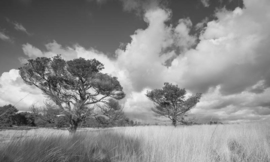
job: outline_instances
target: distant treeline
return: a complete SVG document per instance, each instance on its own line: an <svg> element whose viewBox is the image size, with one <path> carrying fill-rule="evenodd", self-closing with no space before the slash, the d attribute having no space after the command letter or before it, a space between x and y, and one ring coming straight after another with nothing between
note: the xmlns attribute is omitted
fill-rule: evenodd
<svg viewBox="0 0 270 162"><path fill-rule="evenodd" d="M61 114L61 110L52 106L47 105L47 107L38 109L33 107L29 110L32 110L28 112L19 112L17 108L12 105L7 105L0 107L0 127L3 128L11 127L16 126L42 127L50 127L65 128L69 127L69 123L68 119L65 115ZM103 127L126 126L130 126L141 125L141 123L132 120L128 118L122 113L120 117L112 121L108 122L107 120L103 120L103 118L98 118L88 117L84 118L83 122L78 126L81 127Z"/></svg>

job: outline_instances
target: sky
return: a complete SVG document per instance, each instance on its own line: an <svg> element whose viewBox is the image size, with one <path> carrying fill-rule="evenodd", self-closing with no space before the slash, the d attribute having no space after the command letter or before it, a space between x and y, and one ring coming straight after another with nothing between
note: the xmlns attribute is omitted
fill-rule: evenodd
<svg viewBox="0 0 270 162"><path fill-rule="evenodd" d="M214 120L229 123L265 120L270 118L270 29L270 0L264 0L45 0L0 0L0 105L12 104L22 111L28 110L31 105L42 106L46 98L39 90L24 83L18 73L18 68L28 60L38 57L52 57L60 53L64 59L69 60L81 57L88 59L97 59L105 65L103 72L117 77L124 89L126 96L121 102L127 115L132 119L144 122L162 122L166 120L155 117L150 109L155 105L145 96L147 91L154 89L161 88L165 82L176 84L182 88L186 88L189 94L202 93L203 95L200 101L188 114L190 118L202 123Z"/></svg>

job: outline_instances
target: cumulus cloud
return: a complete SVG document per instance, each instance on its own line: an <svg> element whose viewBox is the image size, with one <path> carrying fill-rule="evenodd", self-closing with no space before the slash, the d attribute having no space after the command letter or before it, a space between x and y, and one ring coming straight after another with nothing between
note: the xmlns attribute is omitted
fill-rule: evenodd
<svg viewBox="0 0 270 162"><path fill-rule="evenodd" d="M41 94L40 90L30 86L26 85L20 77L19 74L18 70L14 69L13 69L8 72L3 73L0 78L0 84L2 85L0 88L1 97L0 98L0 105L12 104L19 108L23 109L27 109L32 105L34 104L39 105L43 105L43 103L46 98Z"/></svg>
<svg viewBox="0 0 270 162"><path fill-rule="evenodd" d="M117 58L113 60L109 58L101 52L93 48L87 49L77 44L71 47L63 46L55 41L45 45L46 49L43 51L29 44L24 44L22 47L25 54L28 58L43 57L51 57L61 53L66 60L82 57L88 59L95 58L105 64L105 72L117 77L123 86L127 95L124 100L125 108L128 113L140 114L145 113L151 114L149 108L154 105L150 102L145 95L146 91L155 88L161 88L164 82L169 82L180 85L179 87L187 88L189 92L204 92L201 102L190 113L190 115L200 119L201 122L215 119L229 122L232 121L243 121L263 119L269 117L270 75L269 65L270 59L269 50L270 34L269 29L270 21L269 0L262 0L259 2L255 0L245 0L245 9L238 8L233 11L228 11L224 9L216 11L216 19L209 22L207 20L201 25L193 25L190 19L180 19L176 25L168 25L167 21L171 18L171 11L158 7L147 10L144 15L144 19L148 24L147 29L138 29L131 37L131 42L127 44L125 48L122 47L116 50ZM4 87L13 87L15 93L18 92L22 93L31 90L26 88L22 89L15 85L24 85L19 81L14 81L15 71L11 71L2 75L1 79L10 77L10 81L5 83L4 81L0 82L3 86L0 90L2 91ZM201 30L198 38L190 34L190 30L195 27L204 29ZM6 101L14 103L11 96L8 95L0 98L2 102ZM145 117L149 115L142 115Z"/></svg>
<svg viewBox="0 0 270 162"><path fill-rule="evenodd" d="M216 15L219 20L208 22L205 30L200 37L200 42L195 49L187 51L183 57L179 57L172 62L171 72L177 74L178 74L178 77L173 79L181 79L178 83L184 87L190 88L197 91L206 92L211 87L220 85L221 87L220 91L224 94L230 94L239 93L243 91L247 88L254 85L261 80L265 80L267 85L269 82L269 67L268 63L270 58L268 51L269 47L265 44L270 41L269 36L269 32L267 29L270 22L265 13L270 11L265 11L261 12L257 6L263 7L265 4L265 8L269 7L269 2L263 1L256 6L255 4L249 6L251 0L246 3L246 9L237 8L232 12L222 10ZM182 72L179 77L179 70L177 69L181 69Z"/></svg>
<svg viewBox="0 0 270 162"><path fill-rule="evenodd" d="M181 53L175 53L178 51L184 52L190 48L195 42L195 38L189 35L189 30L191 23L189 19L183 19L179 20L179 24L174 28L172 26L168 26L164 23L170 18L170 12L160 9L148 11L145 15L145 21L149 23L149 26L144 30L137 30L135 34L131 36L132 40L126 47L126 49L122 50L117 50L116 52L118 56L117 62L120 67L125 70L126 74L130 79L132 81L132 85L135 91L141 91L145 88L156 88L162 86L165 81L168 81L166 76L168 71L168 67L163 64L167 64L168 60L172 61ZM179 50L175 50L175 49L181 49Z"/></svg>

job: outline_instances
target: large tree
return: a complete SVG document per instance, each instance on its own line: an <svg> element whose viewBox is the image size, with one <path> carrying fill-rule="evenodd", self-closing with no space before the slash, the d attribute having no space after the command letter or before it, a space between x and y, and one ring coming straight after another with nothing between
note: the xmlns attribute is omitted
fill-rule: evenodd
<svg viewBox="0 0 270 162"><path fill-rule="evenodd" d="M164 83L164 85L162 89L155 89L151 91L148 91L146 95L148 98L154 102L155 106L152 110L156 115L161 116L167 117L168 118L172 121L172 125L176 126L178 121L179 122L184 122L184 118L185 114L199 102L201 96L200 92L195 95L188 97L186 97L186 90L180 88L176 85L175 85L168 83Z"/></svg>
<svg viewBox="0 0 270 162"><path fill-rule="evenodd" d="M90 109L93 109L93 105L100 102L106 102L106 99L113 98L118 100L124 98L125 94L123 93L123 89L116 77L101 73L101 70L105 68L102 63L95 59L89 60L85 60L84 58L80 58L68 61L62 59L60 55L58 55L52 58L40 57L35 59L31 59L19 69L20 75L25 82L38 88L61 109L62 109L65 115L69 117L70 129L71 132L75 132L79 124Z"/></svg>

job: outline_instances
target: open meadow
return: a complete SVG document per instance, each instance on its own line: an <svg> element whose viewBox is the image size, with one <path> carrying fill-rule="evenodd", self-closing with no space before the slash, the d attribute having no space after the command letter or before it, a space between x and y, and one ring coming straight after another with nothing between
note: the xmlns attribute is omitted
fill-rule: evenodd
<svg viewBox="0 0 270 162"><path fill-rule="evenodd" d="M67 162L76 161L87 162L85 161L102 162L173 162L270 162L270 125L266 123L251 123L249 124L213 125L179 126L176 128L169 126L128 127L107 129L79 129L75 135L69 135L68 130L39 129L35 129L26 131L4 130L0 132L1 141L0 158L0 162L55 162Z"/></svg>

